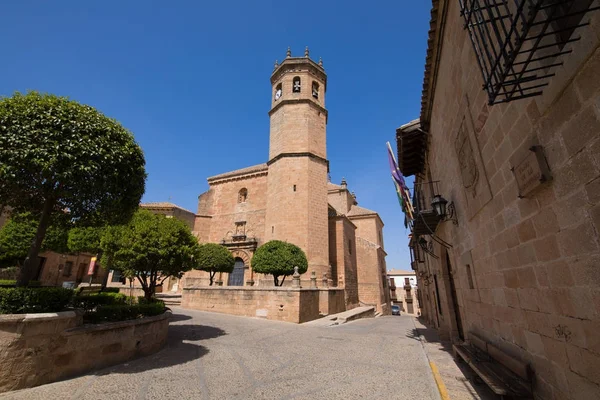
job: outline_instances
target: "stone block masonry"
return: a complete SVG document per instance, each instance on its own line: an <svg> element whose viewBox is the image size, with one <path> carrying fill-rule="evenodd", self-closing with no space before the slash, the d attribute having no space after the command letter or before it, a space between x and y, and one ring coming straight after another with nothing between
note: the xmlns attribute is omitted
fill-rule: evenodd
<svg viewBox="0 0 600 400"><path fill-rule="evenodd" d="M299 323L311 321L320 317L320 294L327 297L327 302L323 301L323 307L327 308L327 312L339 312L344 303L342 290L332 289L330 296L329 290L319 289L279 287L233 287L187 287L183 289L182 307L204 311L216 312L249 317L257 317L288 322Z"/></svg>
<svg viewBox="0 0 600 400"><path fill-rule="evenodd" d="M82 314L74 311L56 313L0 315L0 384L0 393L8 391L36 386L75 376L96 369L113 365L158 351L166 344L170 312L157 316L135 320L93 325L83 325Z"/></svg>

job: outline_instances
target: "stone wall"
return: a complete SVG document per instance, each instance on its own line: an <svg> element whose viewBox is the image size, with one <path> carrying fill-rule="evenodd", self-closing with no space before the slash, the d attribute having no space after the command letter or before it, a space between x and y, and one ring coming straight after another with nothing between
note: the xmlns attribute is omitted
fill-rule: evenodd
<svg viewBox="0 0 600 400"><path fill-rule="evenodd" d="M92 370L120 363L138 357L148 355L157 351L166 344L170 311L158 316L129 321L92 325L83 325L82 315L73 311L55 313L0 315L0 375L0 392L32 387L82 374Z"/></svg>
<svg viewBox="0 0 600 400"><path fill-rule="evenodd" d="M252 287L185 287L183 290L182 307L192 309L252 317L258 317L289 322L302 323L319 318L319 289L300 289L284 287L272 287L268 288Z"/></svg>
<svg viewBox="0 0 600 400"><path fill-rule="evenodd" d="M327 315L339 313L347 310L346 306L344 289L326 288L319 288L319 311L321 315Z"/></svg>
<svg viewBox="0 0 600 400"><path fill-rule="evenodd" d="M597 399L600 392L600 344L598 333L600 326L600 239L600 13L592 13L591 25L577 31L583 39L567 47L573 52L562 57L565 66L558 68L542 96L489 106L477 61L460 13L458 0L449 1L441 50L440 59L428 130L430 141L427 171L422 175L440 182L439 192L456 206L458 227L447 221L439 226L436 234L454 247L447 250L436 244L433 250L440 260L429 258L418 266L421 272L431 272L432 281L426 286L420 286L424 316L441 330L442 336L455 339L472 330L503 350L531 364L536 376L534 388L538 399ZM521 198L511 169L527 155L531 145L541 145L554 179Z"/></svg>
<svg viewBox="0 0 600 400"><path fill-rule="evenodd" d="M346 309L351 309L359 305L356 246L355 225L345 216L329 217L329 245L330 261L332 268L330 276L334 286L345 288L346 305Z"/></svg>

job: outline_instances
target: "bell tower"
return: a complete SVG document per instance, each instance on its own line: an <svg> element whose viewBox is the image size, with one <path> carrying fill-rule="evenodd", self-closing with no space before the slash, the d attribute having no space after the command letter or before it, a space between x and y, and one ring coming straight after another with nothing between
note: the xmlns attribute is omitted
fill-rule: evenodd
<svg viewBox="0 0 600 400"><path fill-rule="evenodd" d="M314 270L320 280L324 273L330 274L329 261L328 213L327 198L327 180L329 165L326 152L326 135L327 113L325 106L325 97L327 78L321 59L317 63L309 57L309 50L307 46L303 57L292 57L289 47L285 58L281 63L275 62L275 68L271 76L272 94L270 115L270 140L268 169L267 208L265 226L265 240L275 239L290 242L302 248L307 255L309 267L305 280Z"/></svg>

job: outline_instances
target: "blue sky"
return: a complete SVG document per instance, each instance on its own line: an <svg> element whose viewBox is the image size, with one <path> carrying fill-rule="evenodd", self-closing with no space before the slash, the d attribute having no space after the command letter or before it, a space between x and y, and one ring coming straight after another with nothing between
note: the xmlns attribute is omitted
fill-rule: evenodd
<svg viewBox="0 0 600 400"><path fill-rule="evenodd" d="M395 128L419 115L430 5L430 1L325 1L319 2L259 1L98 1L60 0L52 1L6 1L0 14L3 60L0 64L0 96L32 89L66 96L97 108L132 131L145 152L148 176L145 201L171 201L196 212L198 195L208 188L205 177L268 161L270 77L275 59L282 60L289 45L294 55L302 55L307 44L313 60L322 57L327 74L328 148L332 182L339 183L344 176L351 190L357 193L359 205L379 211L386 226L384 232L388 268L409 269L407 234L388 169L385 142L394 142Z"/></svg>

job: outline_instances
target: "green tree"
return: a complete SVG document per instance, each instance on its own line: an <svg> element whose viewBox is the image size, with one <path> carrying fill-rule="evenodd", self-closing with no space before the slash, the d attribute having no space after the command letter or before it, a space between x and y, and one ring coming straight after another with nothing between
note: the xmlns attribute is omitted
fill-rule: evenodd
<svg viewBox="0 0 600 400"><path fill-rule="evenodd" d="M199 245L198 252L196 259L197 269L209 272L210 282L210 286L213 286L214 277L217 272L231 273L234 268L235 260L230 251L224 246L212 243L204 243L206 244Z"/></svg>
<svg viewBox="0 0 600 400"><path fill-rule="evenodd" d="M151 299L154 295L157 286L170 276L181 278L184 272L194 267L199 245L187 226L182 222L176 219L154 214L146 210L138 210L127 225L113 226L107 227L102 236L100 245L102 253L100 263L104 268L122 271L124 276L137 278L141 285L147 299Z"/></svg>
<svg viewBox="0 0 600 400"><path fill-rule="evenodd" d="M10 267L22 265L27 256L30 244L35 236L37 227L37 219L30 213L21 213L19 214L13 214L4 226L0 230L0 267ZM62 253L68 253L68 248L67 243L68 227L62 224L63 221L58 221L55 217L53 223L48 229L43 242L40 248L41 251L50 250Z"/></svg>
<svg viewBox="0 0 600 400"><path fill-rule="evenodd" d="M304 274L308 268L308 264L306 256L302 249L293 244L277 240L273 240L264 244L257 249L251 261L252 268L255 272L273 275L275 286L282 286L286 277L294 273L294 267L298 267L299 274ZM283 280L279 281L280 276L283 276Z"/></svg>
<svg viewBox="0 0 600 400"><path fill-rule="evenodd" d="M76 227L68 231L68 238L67 242L69 250L74 253L88 253L98 255L100 254L101 250L100 244L102 235L104 231L104 227L91 227Z"/></svg>
<svg viewBox="0 0 600 400"><path fill-rule="evenodd" d="M136 143L131 133L114 120L105 116L93 108L62 97L34 92L25 94L15 93L11 98L0 98L0 203L18 212L28 211L39 217L35 234L19 276L18 285L23 286L30 280L34 271L34 265L53 214L67 211L70 219L80 224L92 225L122 223L128 220L137 208L145 187L145 163L142 150Z"/></svg>

